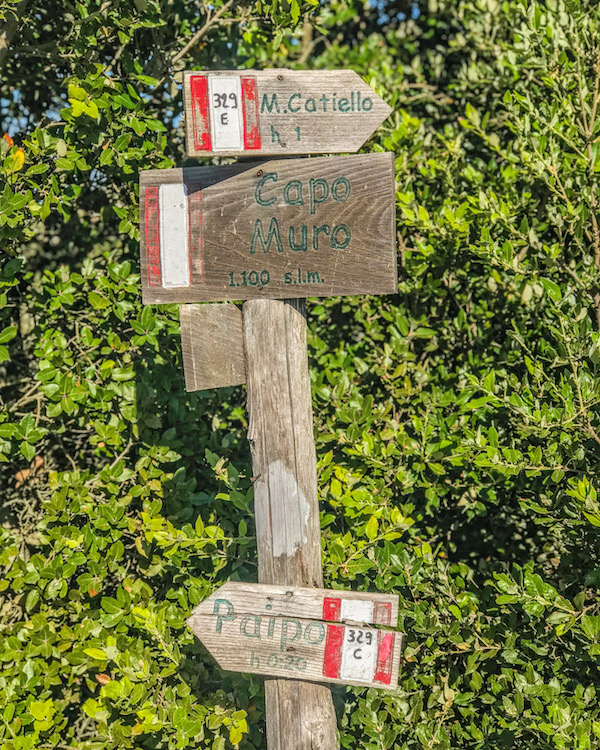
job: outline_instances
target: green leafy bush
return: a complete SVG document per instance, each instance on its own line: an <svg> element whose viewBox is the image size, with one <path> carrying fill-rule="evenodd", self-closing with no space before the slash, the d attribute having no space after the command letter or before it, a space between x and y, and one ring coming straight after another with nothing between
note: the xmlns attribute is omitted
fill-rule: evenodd
<svg viewBox="0 0 600 750"><path fill-rule="evenodd" d="M593 748L600 736L597 692L600 639L598 347L600 262L597 195L600 81L599 10L590 2L469 0L371 5L334 0L324 5L201 4L134 0L111 4L84 0L60 9L0 2L0 21L11 34L2 64L1 105L15 145L2 145L0 312L0 471L4 497L0 538L0 744L8 750L69 747L91 750L264 747L264 705L260 678L221 672L183 624L191 609L227 579L256 580L251 478L243 388L185 394L176 306L141 307L139 292L137 186L138 169L184 164L178 74L186 67L353 67L396 109L365 149L396 152L400 293L389 297L314 300L309 306L309 345L318 455L326 584L330 586L396 592L407 644L397 692L335 688L343 748Z"/></svg>

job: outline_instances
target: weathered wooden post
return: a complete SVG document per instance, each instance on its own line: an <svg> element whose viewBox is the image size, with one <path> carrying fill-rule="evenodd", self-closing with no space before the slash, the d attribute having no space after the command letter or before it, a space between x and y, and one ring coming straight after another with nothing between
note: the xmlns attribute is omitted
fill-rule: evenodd
<svg viewBox="0 0 600 750"><path fill-rule="evenodd" d="M249 434L253 465L259 584L227 584L197 607L189 619L190 626L223 668L266 675L266 715L268 750L337 750L336 721L328 682L395 689L402 641L395 632L360 625L397 625L397 596L323 590L315 447L306 345L304 297L396 291L395 207L392 153L319 159L273 160L249 164L142 172L140 176L141 268L144 303L245 300L242 311L235 305L184 305L181 309L182 341L187 390L247 383ZM357 150L391 110L353 71L268 71L184 73L187 145L188 155L284 155Z"/></svg>
<svg viewBox="0 0 600 750"><path fill-rule="evenodd" d="M311 396L306 343L305 302L299 300L281 301L260 299L245 302L243 306L243 327L246 362L247 406L250 418L248 434L253 461L255 512L258 553L258 578L261 583L323 588L316 464ZM293 680L266 679L265 685L267 744L271 750L302 750L309 748L337 750L336 720L331 691L326 686Z"/></svg>

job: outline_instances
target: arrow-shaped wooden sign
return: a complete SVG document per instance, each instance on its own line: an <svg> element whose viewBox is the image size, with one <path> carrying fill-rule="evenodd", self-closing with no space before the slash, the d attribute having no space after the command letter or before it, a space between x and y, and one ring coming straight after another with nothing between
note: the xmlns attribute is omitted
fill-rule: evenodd
<svg viewBox="0 0 600 750"><path fill-rule="evenodd" d="M362 623L392 626L397 625L398 597L394 595L228 582L196 608L187 623L222 668L226 670L322 682L331 682L394 689L397 684L402 635L393 631L364 626Z"/></svg>
<svg viewBox="0 0 600 750"><path fill-rule="evenodd" d="M389 114L391 109L353 70L317 71L295 71L284 69L265 70L186 72L183 79L187 151L189 157L216 155L252 156L347 152L356 152Z"/></svg>
<svg viewBox="0 0 600 750"><path fill-rule="evenodd" d="M395 205L393 153L377 153L320 158L278 160L228 166L144 171L140 173L141 263L144 304L275 298L390 293L397 291Z"/></svg>

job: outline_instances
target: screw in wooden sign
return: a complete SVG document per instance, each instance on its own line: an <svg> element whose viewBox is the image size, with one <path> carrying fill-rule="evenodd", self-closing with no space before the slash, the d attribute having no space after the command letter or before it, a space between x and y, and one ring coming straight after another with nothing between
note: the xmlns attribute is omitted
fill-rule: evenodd
<svg viewBox="0 0 600 750"><path fill-rule="evenodd" d="M275 70L185 72L183 82L186 122L186 140L188 157L219 155L249 156L311 154L357 151L393 110L353 70L317 71Z"/></svg>
<svg viewBox="0 0 600 750"><path fill-rule="evenodd" d="M396 687L400 655L401 635L392 631L361 626L361 623L396 626L398 597L380 594L228 582L197 607L188 620L188 624L223 669L290 678L366 686L392 690Z"/></svg>

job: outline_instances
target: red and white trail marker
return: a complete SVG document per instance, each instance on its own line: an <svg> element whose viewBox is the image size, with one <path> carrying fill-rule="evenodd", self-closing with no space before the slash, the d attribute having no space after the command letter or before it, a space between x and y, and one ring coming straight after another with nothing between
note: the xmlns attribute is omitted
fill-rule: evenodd
<svg viewBox="0 0 600 750"><path fill-rule="evenodd" d="M367 625L384 625L393 627L397 624L398 596L391 595L228 582L195 609L188 621L190 627L223 669L313 681L372 686L394 690L397 684L402 636L398 632L374 628Z"/></svg>

